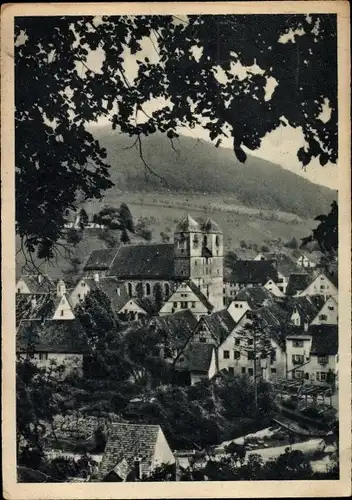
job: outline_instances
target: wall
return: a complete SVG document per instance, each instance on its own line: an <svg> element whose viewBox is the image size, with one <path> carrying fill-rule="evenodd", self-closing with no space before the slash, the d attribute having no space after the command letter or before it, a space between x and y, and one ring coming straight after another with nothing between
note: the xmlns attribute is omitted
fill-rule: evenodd
<svg viewBox="0 0 352 500"><path fill-rule="evenodd" d="M75 317L70 304L65 296L63 296L54 314L52 319L57 320L73 320Z"/></svg>
<svg viewBox="0 0 352 500"><path fill-rule="evenodd" d="M128 295L129 293L129 284L131 285L132 293L132 297L138 297L138 290L142 284L143 297L150 297L152 300L154 297L154 286L158 283L161 287L163 300L167 300L168 296L166 296L166 289L165 285L168 285L169 289L169 293L172 293L174 289L174 285L173 281L149 279L147 280L143 280L139 279L139 280L130 279L125 281L125 289ZM150 294L147 294L146 285L148 282L150 286Z"/></svg>
<svg viewBox="0 0 352 500"><path fill-rule="evenodd" d="M286 341L287 365L287 378L291 380L292 379L297 378L293 370L294 368L305 373L309 371L308 365L310 357L311 341L311 337L307 335L308 336L298 336L295 338L287 338ZM295 365L292 360L292 355L303 355L303 362L304 366L300 367L300 365ZM294 347L295 340L303 342L303 347Z"/></svg>
<svg viewBox="0 0 352 500"><path fill-rule="evenodd" d="M331 296L325 303L322 308L314 319L311 323L313 325L325 325L323 324L338 325L338 303ZM326 315L326 318L321 317Z"/></svg>
<svg viewBox="0 0 352 500"><path fill-rule="evenodd" d="M250 307L247 301L238 301L236 300L231 302L227 309L229 313L233 319L236 323L240 320L244 313L248 310L250 310Z"/></svg>
<svg viewBox="0 0 352 500"><path fill-rule="evenodd" d="M160 428L158 435L155 450L154 457L152 463L152 468L156 468L162 464L170 464L170 465L175 463L175 458L166 439L162 430Z"/></svg>
<svg viewBox="0 0 352 500"><path fill-rule="evenodd" d="M324 295L326 299L330 296L337 296L338 294L337 288L331 282L324 274L320 274L306 289L298 295L311 295L309 296L318 295Z"/></svg>
<svg viewBox="0 0 352 500"><path fill-rule="evenodd" d="M285 295L283 291L280 290L278 286L273 280L269 280L264 286L264 288L271 292L271 293L277 297L282 297ZM281 282L279 286L285 289L282 283Z"/></svg>
<svg viewBox="0 0 352 500"><path fill-rule="evenodd" d="M43 353L42 356L44 355L48 359L40 359L40 353L36 352L31 358L31 362L40 368L46 368L48 369L52 366L59 366L63 365L65 369L63 376L67 376L69 374L75 374L78 376L83 376L83 354L69 353Z"/></svg>
<svg viewBox="0 0 352 500"><path fill-rule="evenodd" d="M163 306L159 312L159 316L165 315L184 310L190 309L196 317L200 317L200 316L208 313L207 308L203 304L198 298L196 294L192 292L192 291L188 285L184 283L182 283ZM187 301L187 307L181 307L181 302L186 303ZM175 307L176 302L177 306Z"/></svg>
<svg viewBox="0 0 352 500"><path fill-rule="evenodd" d="M89 293L91 289L87 282L83 279L81 279L76 286L72 292L69 298L70 302L71 303L73 308L75 308L79 302L84 300L85 296Z"/></svg>
<svg viewBox="0 0 352 500"><path fill-rule="evenodd" d="M17 282L16 287L16 293L20 293L27 294L31 293L28 287L25 282L21 279Z"/></svg>
<svg viewBox="0 0 352 500"><path fill-rule="evenodd" d="M328 363L323 365L319 363L319 357L313 354L310 359L310 363L309 363L307 371L310 375L310 380L316 382L323 382L319 379L318 381L317 372L323 372L327 374L330 370L336 372L337 365L336 360L336 355L331 355L327 356Z"/></svg>

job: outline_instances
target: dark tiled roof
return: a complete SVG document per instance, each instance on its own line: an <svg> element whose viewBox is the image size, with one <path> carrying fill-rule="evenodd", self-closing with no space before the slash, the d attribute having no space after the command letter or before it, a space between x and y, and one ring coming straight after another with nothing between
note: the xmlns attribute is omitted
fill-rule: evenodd
<svg viewBox="0 0 352 500"><path fill-rule="evenodd" d="M17 331L16 342L16 348L17 352L27 352L27 350L33 348L35 351L57 353L79 353L83 354L88 352L88 347L81 324L78 320L47 320L43 322L39 321L22 321Z"/></svg>
<svg viewBox="0 0 352 500"><path fill-rule="evenodd" d="M204 344L198 343L189 344L176 363L176 368L180 370L184 370L196 372L208 372L210 365L214 348L213 344L205 343Z"/></svg>
<svg viewBox="0 0 352 500"><path fill-rule="evenodd" d="M150 299L146 297L142 297L144 298L134 298L129 300L132 300L148 314L150 315L154 315L157 311L157 307L155 303Z"/></svg>
<svg viewBox="0 0 352 500"><path fill-rule="evenodd" d="M338 325L313 325L309 327L308 333L312 335L311 355L336 355L338 352Z"/></svg>
<svg viewBox="0 0 352 500"><path fill-rule="evenodd" d="M337 289L338 287L338 273L334 274L325 272L324 273L326 276Z"/></svg>
<svg viewBox="0 0 352 500"><path fill-rule="evenodd" d="M108 249L101 249L92 251L84 267L84 271L93 270L105 270L109 269L114 258L119 248L110 248Z"/></svg>
<svg viewBox="0 0 352 500"><path fill-rule="evenodd" d="M296 262L287 255L283 253L273 253L267 252L269 253L264 253L265 259L270 261L275 261L277 269L282 275L288 277L292 273L299 272L300 269Z"/></svg>
<svg viewBox="0 0 352 500"><path fill-rule="evenodd" d="M209 311L213 310L215 308L214 307L203 293L192 280L187 280L186 283L192 291L207 309Z"/></svg>
<svg viewBox="0 0 352 500"><path fill-rule="evenodd" d="M320 296L311 297L309 296L301 296L297 297L293 297L288 299L285 309L290 317L296 309L303 319L303 320L309 323L312 321L324 303L324 298Z"/></svg>
<svg viewBox="0 0 352 500"><path fill-rule="evenodd" d="M236 283L250 284L265 284L269 279L273 279L276 283L277 279L277 271L275 268L275 261L269 261L239 260L234 263L230 280Z"/></svg>
<svg viewBox="0 0 352 500"><path fill-rule="evenodd" d="M42 294L16 294L16 325L22 320L39 320L51 318L55 311L58 299L55 295L48 293Z"/></svg>
<svg viewBox="0 0 352 500"><path fill-rule="evenodd" d="M126 291L124 282L122 282L113 277L100 277L98 282L91 278L84 278L84 281L87 283L91 290L99 290L105 293L110 300L111 306L114 312L118 312L127 302L130 299Z"/></svg>
<svg viewBox="0 0 352 500"><path fill-rule="evenodd" d="M204 322L208 328L211 334L214 338L219 344L223 342L233 330L237 324L229 313L227 309L223 309L223 310L215 312L207 316L203 316L200 320L200 322Z"/></svg>
<svg viewBox="0 0 352 500"><path fill-rule="evenodd" d="M170 279L174 273L174 244L151 244L149 245L125 245L120 247L108 273L110 276L114 276L120 279Z"/></svg>
<svg viewBox="0 0 352 500"><path fill-rule="evenodd" d="M166 332L168 339L174 347L178 349L184 347L192 335L194 329L198 322L196 318L190 310L184 310L173 314L153 317L148 324L148 327L156 330Z"/></svg>
<svg viewBox="0 0 352 500"><path fill-rule="evenodd" d="M161 429L159 425L113 423L110 427L107 441L103 457L99 469L99 477L102 481L124 458L130 467L133 467L133 463L136 457L141 458L141 462L151 466L155 451L158 436Z"/></svg>
<svg viewBox="0 0 352 500"><path fill-rule="evenodd" d="M240 291L236 296L234 300L247 301L250 307L253 308L260 307L265 304L270 304L274 302L274 298L270 291L263 287L254 286L252 287L248 287Z"/></svg>
<svg viewBox="0 0 352 500"><path fill-rule="evenodd" d="M305 290L310 283L311 279L309 275L305 273L295 273L290 275L286 291L287 296L288 295L294 295L298 292Z"/></svg>
<svg viewBox="0 0 352 500"><path fill-rule="evenodd" d="M24 281L27 285L31 293L36 294L45 293L49 293L55 289L55 285L50 277L46 275L26 275L19 278Z"/></svg>

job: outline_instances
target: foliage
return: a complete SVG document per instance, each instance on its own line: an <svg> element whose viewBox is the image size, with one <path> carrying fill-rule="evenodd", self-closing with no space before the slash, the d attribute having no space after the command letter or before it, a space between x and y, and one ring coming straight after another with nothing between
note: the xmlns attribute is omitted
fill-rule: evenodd
<svg viewBox="0 0 352 500"><path fill-rule="evenodd" d="M68 243L74 245L72 246L76 246L82 241L83 235L82 231L80 231L74 228L68 228L66 232L65 238L67 242Z"/></svg>
<svg viewBox="0 0 352 500"><path fill-rule="evenodd" d="M37 250L39 258L53 258L56 243L62 236L65 210L74 209L78 192L84 199L101 198L106 189L112 187L106 161L106 151L85 128L87 122L109 115L114 129L133 136L147 175L156 175L143 158L142 137L159 131L166 134L172 145L181 126L193 128L199 123L208 131L210 139L217 144L223 136L232 137L234 153L239 161L245 162L247 155L243 148L258 149L265 134L285 124L302 128L308 147L299 149L297 156L305 167L313 157L318 157L322 165L337 159L336 19L329 15L306 15L267 16L263 24L257 15L243 16L188 16L185 21L169 15L128 17L103 17L100 24L92 17L78 17L16 18L15 28L16 130L16 229L29 253ZM105 54L100 73L89 69L88 55L99 47ZM134 80L129 81L124 63L126 51L137 58L138 74ZM145 37L152 38L157 54L156 61L141 57L142 41ZM263 72L248 71L242 81L233 73L236 62L248 68L256 64ZM161 98L167 103L148 116L143 106L148 100ZM331 119L325 124L318 118L327 99L331 110ZM270 78L278 83L270 99L266 99L265 87ZM282 36L298 30L290 42L282 43Z"/></svg>
<svg viewBox="0 0 352 500"><path fill-rule="evenodd" d="M225 254L224 259L224 267L231 269L232 269L235 263L237 262L238 258L235 252L231 251L229 251Z"/></svg>
<svg viewBox="0 0 352 500"><path fill-rule="evenodd" d="M292 249L298 249L298 243L295 237L293 237L290 241L285 244L286 247Z"/></svg>
<svg viewBox="0 0 352 500"><path fill-rule="evenodd" d="M151 241L152 237L152 232L149 228L147 222L145 218L140 218L137 223L136 226L135 230L136 234L140 236L147 241Z"/></svg>
<svg viewBox="0 0 352 500"><path fill-rule="evenodd" d="M88 224L89 220L88 215L85 209L83 208L82 207L79 213L79 223L81 230L85 230L84 229Z"/></svg>
<svg viewBox="0 0 352 500"><path fill-rule="evenodd" d="M161 233L160 231L160 235L162 243L168 243L170 241L170 237L166 232L162 231Z"/></svg>
<svg viewBox="0 0 352 500"><path fill-rule="evenodd" d="M109 229L105 229L99 233L99 240L100 238L104 242L108 249L109 248L114 248L118 246L119 240L117 236L115 231Z"/></svg>
<svg viewBox="0 0 352 500"><path fill-rule="evenodd" d="M336 255L338 248L338 205L335 200L331 205L331 211L326 215L320 215L314 218L319 222L318 226L313 230L311 235L302 239L301 247L302 247L313 241L318 242L321 251L326 254L331 253Z"/></svg>

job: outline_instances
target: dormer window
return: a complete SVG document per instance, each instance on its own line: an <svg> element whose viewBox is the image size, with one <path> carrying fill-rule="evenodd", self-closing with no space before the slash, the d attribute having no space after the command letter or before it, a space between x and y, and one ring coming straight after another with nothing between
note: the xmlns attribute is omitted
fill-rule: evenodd
<svg viewBox="0 0 352 500"><path fill-rule="evenodd" d="M215 239L215 243L217 247L218 246L220 245L219 236L217 235Z"/></svg>

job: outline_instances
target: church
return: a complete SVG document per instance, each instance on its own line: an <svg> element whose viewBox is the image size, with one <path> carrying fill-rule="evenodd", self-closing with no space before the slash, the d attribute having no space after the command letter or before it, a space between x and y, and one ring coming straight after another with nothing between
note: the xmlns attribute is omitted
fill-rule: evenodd
<svg viewBox="0 0 352 500"><path fill-rule="evenodd" d="M122 245L112 253L109 249L110 257L106 263L106 269L102 269L99 252L106 253L106 250L96 251L90 256L84 270L89 274L112 277L125 284L126 292L129 297L148 297L163 304L159 314L169 314L181 309L192 309L196 316L223 309L223 234L218 224L209 218L204 222L198 222L189 215L185 215L178 223L174 232L174 242L169 244L132 244Z"/></svg>

